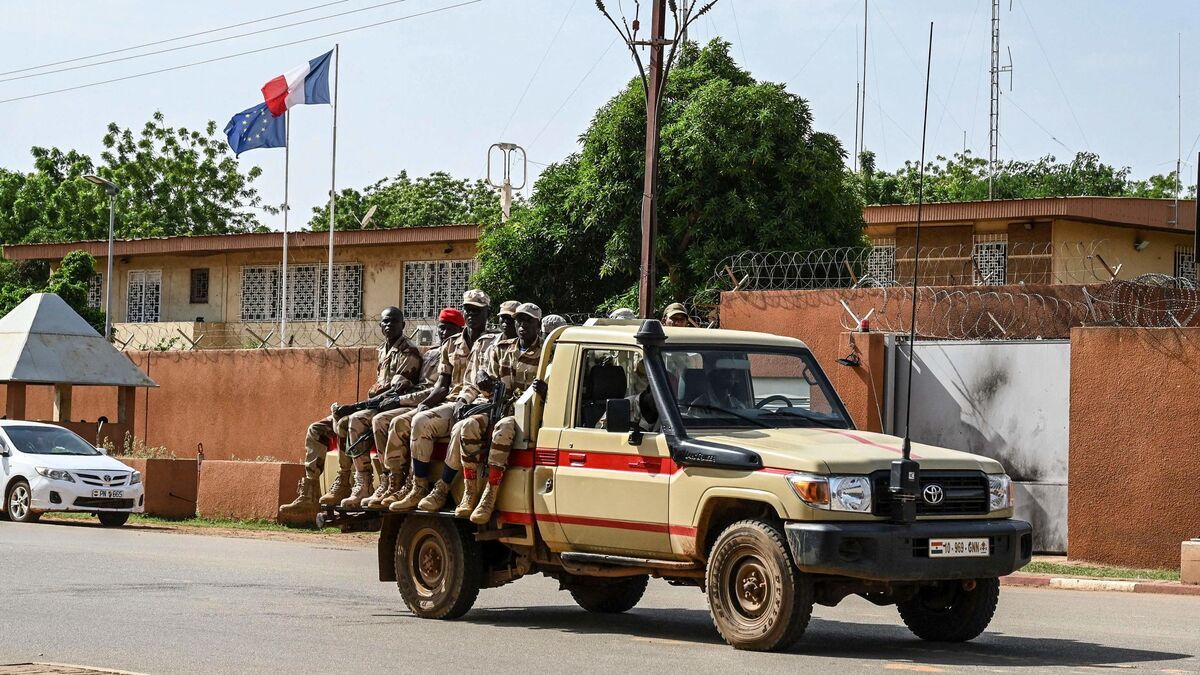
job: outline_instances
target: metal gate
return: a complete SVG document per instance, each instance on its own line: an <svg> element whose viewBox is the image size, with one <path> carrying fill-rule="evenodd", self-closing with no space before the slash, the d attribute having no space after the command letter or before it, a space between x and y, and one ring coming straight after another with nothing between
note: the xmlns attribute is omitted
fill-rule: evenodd
<svg viewBox="0 0 1200 675"><path fill-rule="evenodd" d="M1067 481L1068 473L1070 340L1034 340L1030 341L918 341L913 351L912 440L973 453L999 460L1016 483L1017 517L1033 523L1035 551L1065 553L1067 542ZM909 349L904 335L889 338L887 405L885 424L889 433L904 434Z"/></svg>

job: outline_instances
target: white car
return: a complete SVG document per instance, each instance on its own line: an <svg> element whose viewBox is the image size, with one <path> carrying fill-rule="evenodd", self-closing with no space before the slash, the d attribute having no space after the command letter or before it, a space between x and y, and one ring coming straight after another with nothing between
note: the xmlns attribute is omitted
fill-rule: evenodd
<svg viewBox="0 0 1200 675"><path fill-rule="evenodd" d="M33 523L46 511L69 511L95 513L103 525L115 527L125 524L130 514L144 511L144 489L139 472L108 456L80 436L64 428L50 424L12 420L0 420L0 493L4 498L0 508L12 521Z"/></svg>

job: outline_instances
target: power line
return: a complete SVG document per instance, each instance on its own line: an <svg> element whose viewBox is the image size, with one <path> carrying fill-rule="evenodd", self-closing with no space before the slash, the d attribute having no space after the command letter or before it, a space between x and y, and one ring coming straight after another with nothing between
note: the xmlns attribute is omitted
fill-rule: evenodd
<svg viewBox="0 0 1200 675"><path fill-rule="evenodd" d="M921 73L922 70L888 20L885 12L877 8L876 15L882 18L885 25L913 67L915 72ZM936 91L931 89L931 93L933 96L943 108L944 114L948 114L955 125L961 127L962 125L958 123L952 112L949 111L948 103L939 96Z"/></svg>
<svg viewBox="0 0 1200 675"><path fill-rule="evenodd" d="M1075 154L1076 151L1065 144L1019 105L1010 96L1007 101L1013 105L1016 109L1024 115L1053 141L1057 143L1069 152Z"/></svg>
<svg viewBox="0 0 1200 675"><path fill-rule="evenodd" d="M154 51L57 69L8 78L0 79L0 83L39 77L59 73L142 58L247 37L345 16L405 2L409 0L390 0L378 4L347 11L268 28L213 39Z"/></svg>
<svg viewBox="0 0 1200 675"><path fill-rule="evenodd" d="M548 128L557 115L562 111L570 100L601 62L619 38L615 37L588 70L580 79L575 86L547 121L538 133L529 144L532 147L536 147L537 142Z"/></svg>
<svg viewBox="0 0 1200 675"><path fill-rule="evenodd" d="M566 23L577 1L573 0L567 11L563 16L558 28L550 41L547 45L542 57L527 83L511 113L500 135L503 138L519 109L532 84L543 66L554 44Z"/></svg>
<svg viewBox="0 0 1200 675"><path fill-rule="evenodd" d="M954 87L956 83L967 47L970 43L976 16L982 3L976 2L975 6L968 24L968 29L963 39L962 47L953 74L948 91L948 96L952 96ZM936 146L937 139L940 137L940 132L946 113L947 108L943 108L942 114L939 118L933 137Z"/></svg>
<svg viewBox="0 0 1200 675"><path fill-rule="evenodd" d="M256 49L155 70L81 85L0 100L0 104L9 103L99 86L197 66L314 41L420 17L481 2L484 0L466 0L459 3L360 26Z"/></svg>
<svg viewBox="0 0 1200 675"><path fill-rule="evenodd" d="M1052 62L1041 41L1033 22L1031 20L1022 3L1018 3L1034 38L1041 52L1051 74L1062 95L1063 99L1084 142L1086 149L1090 150L1090 144L1074 110L1070 98L1061 84L1054 68Z"/></svg>
<svg viewBox="0 0 1200 675"><path fill-rule="evenodd" d="M729 4L735 25L735 31L738 37L739 44L739 48L741 52L743 61L743 67L748 71L751 69L744 49L745 42L742 37L740 30L740 25L737 17L734 0L729 0Z"/></svg>
<svg viewBox="0 0 1200 675"><path fill-rule="evenodd" d="M791 82L802 73L846 20L850 14L856 10L856 6L851 6L848 10L828 33L796 73L786 79L787 82ZM857 56L857 47L856 49L856 58ZM857 62L856 64L856 73L857 71Z"/></svg>
<svg viewBox="0 0 1200 675"><path fill-rule="evenodd" d="M0 72L0 76L13 74L81 61L167 43L180 40L262 22L311 11L338 4L343 4L350 0L336 0L333 1L301 9L206 30L156 41L59 61L8 71Z"/></svg>

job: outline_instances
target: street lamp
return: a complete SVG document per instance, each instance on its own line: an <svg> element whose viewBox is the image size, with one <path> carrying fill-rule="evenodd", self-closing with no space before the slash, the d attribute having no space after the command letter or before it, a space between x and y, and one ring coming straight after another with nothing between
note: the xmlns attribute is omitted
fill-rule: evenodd
<svg viewBox="0 0 1200 675"><path fill-rule="evenodd" d="M103 188L110 198L106 275L104 279L105 293L105 327L104 336L106 340L111 341L111 298L113 270L113 249L115 214L115 200L119 187L114 183L96 175L85 175L85 179L94 184Z"/></svg>

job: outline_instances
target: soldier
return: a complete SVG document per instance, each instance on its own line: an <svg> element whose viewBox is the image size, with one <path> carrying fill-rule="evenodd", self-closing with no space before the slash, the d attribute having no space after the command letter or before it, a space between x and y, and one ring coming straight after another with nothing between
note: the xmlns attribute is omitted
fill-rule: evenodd
<svg viewBox="0 0 1200 675"><path fill-rule="evenodd" d="M544 317L542 321L542 333L543 339L547 338L556 328L570 324L567 319L560 315L556 314L552 314Z"/></svg>
<svg viewBox="0 0 1200 675"><path fill-rule="evenodd" d="M636 318L635 312L631 309L622 307L614 310L610 313L608 318L613 319L627 320Z"/></svg>
<svg viewBox="0 0 1200 675"><path fill-rule="evenodd" d="M665 308L663 316L666 326L673 327L687 327L691 325L690 317L685 307L682 303L672 303Z"/></svg>
<svg viewBox="0 0 1200 675"><path fill-rule="evenodd" d="M296 500L279 508L280 521L303 523L312 522L318 509L317 486L323 469L329 441L336 436L343 451L339 453L339 472L328 492L318 500L321 505L337 504L354 495L356 488L360 499L370 492L371 472L369 455L355 467L354 461L345 451L352 442L370 430L370 420L375 411L354 411L352 406L339 406L335 403L331 408L333 414L310 425L306 434L305 476L300 482ZM417 378L421 363L419 349L404 336L405 320L400 308L387 307L381 313L379 326L385 340L378 349L377 379L368 392L370 398L386 393L401 393L409 389ZM351 468L359 469L352 488L349 483Z"/></svg>
<svg viewBox="0 0 1200 675"><path fill-rule="evenodd" d="M414 411L393 420L388 440L388 462L393 467L409 459L403 452L406 443L411 454L412 472L411 487L400 494L389 506L389 510L399 512L412 510L430 493L429 474L436 439L447 435L461 407L476 399L479 393L478 384L492 346L491 340L483 337L490 300L484 291L473 289L464 293L463 306L466 317L466 329L449 343L442 351L437 384L426 398ZM458 469L456 458L448 456L440 480L433 486L432 490L447 494Z"/></svg>
<svg viewBox="0 0 1200 675"><path fill-rule="evenodd" d="M503 418L497 421L492 431L491 446L487 454L487 484L476 506L477 478L483 457L482 439L487 430L489 414L477 414L466 417L456 424L452 433L449 456L456 456L464 474L464 495L454 514L460 517L469 517L472 522L479 525L486 524L491 518L517 430L517 421L513 414L513 404L529 386L544 397L545 384L536 378L542 351L541 323L542 313L537 304L523 303L516 311L518 338L501 342L492 357L488 370L489 380L498 380L505 385L505 400L493 402L502 407ZM436 490L419 504L424 511L440 511L447 497ZM490 390L495 382L489 381L486 386Z"/></svg>
<svg viewBox="0 0 1200 675"><path fill-rule="evenodd" d="M439 343L424 354L421 375L421 387L399 398L389 401L372 420L372 427L376 449L383 464L380 484L375 493L361 503L361 508L377 508L389 506L411 477L408 462L389 464L387 458L388 437L392 422L400 416L412 411L422 402L432 389L437 380L437 373L441 350L462 331L465 324L463 313L458 308L445 308L439 313L437 328Z"/></svg>

